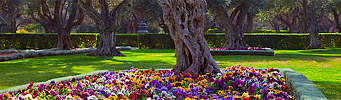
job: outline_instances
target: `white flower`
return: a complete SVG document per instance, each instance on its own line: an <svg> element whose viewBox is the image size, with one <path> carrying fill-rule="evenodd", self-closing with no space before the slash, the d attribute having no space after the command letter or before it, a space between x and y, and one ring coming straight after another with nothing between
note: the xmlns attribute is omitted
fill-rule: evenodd
<svg viewBox="0 0 341 100"><path fill-rule="evenodd" d="M148 82L145 86L145 87L147 90L149 86Z"/></svg>
<svg viewBox="0 0 341 100"><path fill-rule="evenodd" d="M86 98L89 100L98 100L98 98L96 96L92 95Z"/></svg>
<svg viewBox="0 0 341 100"><path fill-rule="evenodd" d="M116 96L116 94L112 92L111 95L112 96Z"/></svg>
<svg viewBox="0 0 341 100"><path fill-rule="evenodd" d="M26 94L24 97L24 98L29 100L33 100L33 98L31 94Z"/></svg>
<svg viewBox="0 0 341 100"><path fill-rule="evenodd" d="M70 96L66 96L65 100L76 100L72 98L73 97L69 95ZM88 96L88 98L89 98L89 97Z"/></svg>
<svg viewBox="0 0 341 100"><path fill-rule="evenodd" d="M273 91L271 91L267 93L271 94L269 95L273 94Z"/></svg>
<svg viewBox="0 0 341 100"><path fill-rule="evenodd" d="M126 92L126 88L125 90L124 88L120 91L125 92Z"/></svg>
<svg viewBox="0 0 341 100"><path fill-rule="evenodd" d="M221 73L217 73L217 75L219 78L222 74Z"/></svg>
<svg viewBox="0 0 341 100"><path fill-rule="evenodd" d="M156 95L153 95L154 100L155 99L158 99L159 97L159 96L155 94Z"/></svg>
<svg viewBox="0 0 341 100"><path fill-rule="evenodd" d="M108 89L103 90L107 93L111 93L112 92Z"/></svg>

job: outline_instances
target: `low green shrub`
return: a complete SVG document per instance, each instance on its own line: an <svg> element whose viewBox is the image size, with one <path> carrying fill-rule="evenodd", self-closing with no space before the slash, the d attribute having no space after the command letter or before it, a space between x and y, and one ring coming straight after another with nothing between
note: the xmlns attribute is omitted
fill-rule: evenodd
<svg viewBox="0 0 341 100"><path fill-rule="evenodd" d="M310 40L310 36L307 34L277 33L245 33L244 41L248 44L253 47L268 47L274 49L305 49L309 44ZM42 34L0 34L0 49L9 49L13 48L18 49L47 49L56 47L57 39L58 38L56 34L52 35L50 34L46 35ZM116 37L116 46L125 46L138 47L141 49L146 49L165 48L167 49L174 48L174 42L168 34L118 34ZM71 35L72 44L76 48L86 48L91 47L95 48L99 42L99 35L80 35L77 33L79 35ZM319 37L322 46L329 47L341 47L341 42L340 33L321 33ZM225 42L224 33L205 33L205 37L210 48L211 47L222 47Z"/></svg>

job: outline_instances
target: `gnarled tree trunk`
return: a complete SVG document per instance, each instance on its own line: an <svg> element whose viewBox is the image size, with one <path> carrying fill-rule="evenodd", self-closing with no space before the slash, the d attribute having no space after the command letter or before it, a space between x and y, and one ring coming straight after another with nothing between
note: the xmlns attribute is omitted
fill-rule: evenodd
<svg viewBox="0 0 341 100"><path fill-rule="evenodd" d="M8 26L10 33L16 33L17 29L16 25L16 21L15 20L11 20L11 22L12 23L8 24Z"/></svg>
<svg viewBox="0 0 341 100"><path fill-rule="evenodd" d="M251 12L248 12L247 15L247 23L245 31L246 30L245 32L250 33L252 33L253 26L254 16Z"/></svg>
<svg viewBox="0 0 341 100"><path fill-rule="evenodd" d="M338 28L338 32L341 32L341 27L339 19L339 15L336 9L334 8L332 8L334 18L336 25L337 30Z"/></svg>
<svg viewBox="0 0 341 100"><path fill-rule="evenodd" d="M302 0L302 2L300 2L298 0L296 1L299 7L300 13L300 15L302 22L301 22L303 26L307 28L311 37L310 44L306 49L325 49L321 44L319 41L318 36L318 22L316 17L313 11L311 11L311 8L308 8L308 0ZM301 7L300 8L300 3L301 3Z"/></svg>
<svg viewBox="0 0 341 100"><path fill-rule="evenodd" d="M204 29L204 19L206 11L206 1L204 0L158 0L158 4L159 3L163 10L163 17L167 26L168 26L170 34L174 41L175 45L177 59L177 63L173 69L177 72L191 72L203 74L208 73L217 73L221 71L212 57L207 43L204 37L203 31Z"/></svg>
<svg viewBox="0 0 341 100"><path fill-rule="evenodd" d="M99 12L93 8L92 4L92 0L86 0L86 2L84 2L80 0L78 3L79 7L81 7L87 14L89 16L95 21L98 31L99 29L100 35L100 43L98 47L97 45L97 49L87 54L89 56L105 56L109 57L114 56L124 56L120 51L116 49L116 36L115 32L119 27L120 22L121 24L121 19L129 12L131 4L131 0L125 0L120 3L121 4L116 5L114 9L110 10L108 4L106 0L99 0L100 8L101 6L100 12Z"/></svg>
<svg viewBox="0 0 341 100"><path fill-rule="evenodd" d="M53 26L53 25L44 24L40 23L43 27L45 31L45 33L57 33Z"/></svg>
<svg viewBox="0 0 341 100"><path fill-rule="evenodd" d="M61 31L59 32L58 33L58 42L57 47L61 49L66 50L72 49L75 47L72 46L72 42L70 36L70 32L65 31Z"/></svg>
<svg viewBox="0 0 341 100"><path fill-rule="evenodd" d="M111 32L109 29L105 30L101 29L103 30L99 30L100 32L100 42L98 46L97 45L97 49L87 54L87 56L106 56L110 57L115 56L124 56L120 51L116 49L116 34Z"/></svg>
<svg viewBox="0 0 341 100"><path fill-rule="evenodd" d="M232 23L232 21L234 18L235 14L233 14L229 17L228 13L224 7L217 7L215 11L216 11L217 18L221 21L222 24L226 29L225 37L226 41L224 46L223 46L224 48L233 49L245 49L247 48L247 44L244 41L244 36L242 28L242 20L244 20L246 16L246 12L244 11L240 11L239 15L238 13L237 23L236 25ZM236 8L236 10L232 13L236 13L239 11L237 10L241 10L245 7L242 6L245 4L243 4ZM243 9L246 10L246 9L247 8Z"/></svg>

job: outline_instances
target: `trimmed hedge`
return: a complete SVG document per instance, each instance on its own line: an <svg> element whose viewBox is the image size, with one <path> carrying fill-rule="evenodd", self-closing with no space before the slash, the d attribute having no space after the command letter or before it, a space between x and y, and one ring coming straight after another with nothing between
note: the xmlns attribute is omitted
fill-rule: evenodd
<svg viewBox="0 0 341 100"><path fill-rule="evenodd" d="M46 34L48 35L40 34L0 34L0 49L9 49L13 48L18 49L42 49L55 48L57 43L58 38L56 34ZM305 49L309 45L310 39L310 35L245 35L244 39L246 43L253 47L266 47L274 49ZM117 46L127 46L138 47L141 49L167 49L174 48L174 43L168 34L118 34L116 37ZM76 35L71 35L71 39L74 47L79 48L96 47L99 41L99 35L87 35L83 34L83 35L78 34ZM341 35L336 34L334 35L320 35L319 37L320 41L324 47L341 47ZM221 47L225 44L224 34L206 34L205 37L208 43L209 47Z"/></svg>
<svg viewBox="0 0 341 100"><path fill-rule="evenodd" d="M253 47L266 47L274 49L304 49L309 45L310 41L310 36L308 35L245 35L244 39L246 43ZM164 34L160 34L158 35L139 35L139 48L156 48L160 49L167 48L174 48L174 43L170 37L169 35ZM322 45L322 46L327 47L341 47L341 35L320 35L319 38ZM211 47L223 47L225 42L225 40L224 35L205 35L206 40L210 48Z"/></svg>

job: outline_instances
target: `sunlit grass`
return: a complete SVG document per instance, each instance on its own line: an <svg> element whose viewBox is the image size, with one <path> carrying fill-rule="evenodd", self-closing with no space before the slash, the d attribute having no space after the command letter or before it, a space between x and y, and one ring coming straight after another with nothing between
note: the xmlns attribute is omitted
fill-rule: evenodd
<svg viewBox="0 0 341 100"><path fill-rule="evenodd" d="M121 51L127 57L98 57L84 56L87 54L82 54L63 56L56 56L42 57L10 61L0 62L0 90L6 89L12 87L29 83L30 82L37 82L46 81L53 78L63 77L73 75L77 75L81 73L86 73L97 70L121 70L128 69L133 66L142 69L154 67L159 69L172 68L176 63L176 58L173 50L167 49L136 49L138 50ZM314 82L318 89L319 89L325 94L328 99L341 99L341 75L340 71L341 67L341 48L329 48L331 49L317 50L275 50L276 56L240 56L236 55L230 56L213 56L220 68L223 68L235 65L240 65L250 67L252 66L258 68L290 68L303 74L310 80Z"/></svg>

